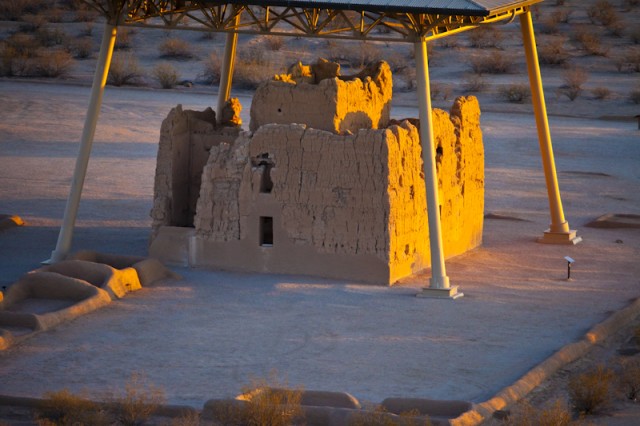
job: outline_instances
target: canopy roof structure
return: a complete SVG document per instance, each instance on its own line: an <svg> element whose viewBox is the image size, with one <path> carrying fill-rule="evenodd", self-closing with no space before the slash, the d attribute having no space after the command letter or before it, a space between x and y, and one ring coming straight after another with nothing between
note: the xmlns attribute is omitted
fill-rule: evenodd
<svg viewBox="0 0 640 426"><path fill-rule="evenodd" d="M455 286L450 286L445 267L439 209L427 47L429 41L487 24L508 23L518 17L521 25L524 53L526 58L539 143L547 190L551 222L540 241L555 244L574 244L580 241L565 219L560 196L538 60L530 6L543 0L269 0L265 1L249 0L222 1L214 0L81 0L102 14L107 19L72 184L57 244L49 262L62 261L70 251L73 232L105 85L119 26L159 27L168 29L223 32L227 34L217 106L218 114L230 95L238 34L296 36L414 43L423 165L425 179L431 260L431 284L418 295L454 299L462 295Z"/></svg>
<svg viewBox="0 0 640 426"><path fill-rule="evenodd" d="M509 20L524 12L526 7L542 0L511 1L507 0L355 0L319 0L291 1L283 0L267 1L243 0L230 2L211 0L143 0L132 1L111 0L82 0L108 18L110 22L122 25L137 25L149 27L166 27L191 30L276 35L414 42L423 39L432 39L471 28L486 23Z"/></svg>

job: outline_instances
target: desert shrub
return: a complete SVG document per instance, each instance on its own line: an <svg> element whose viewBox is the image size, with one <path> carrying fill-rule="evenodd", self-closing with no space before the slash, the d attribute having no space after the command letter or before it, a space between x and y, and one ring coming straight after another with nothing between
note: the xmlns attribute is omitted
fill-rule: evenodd
<svg viewBox="0 0 640 426"><path fill-rule="evenodd" d="M42 77L60 77L66 75L74 65L74 62L71 54L63 50L47 50L43 49L35 59L33 71L33 76Z"/></svg>
<svg viewBox="0 0 640 426"><path fill-rule="evenodd" d="M573 424L571 412L566 402L559 399L548 404L541 409L537 409L528 403L524 403L510 415L507 417L503 423L506 426L568 426Z"/></svg>
<svg viewBox="0 0 640 426"><path fill-rule="evenodd" d="M94 24L91 22L86 22L82 27L79 32L79 36L87 37L91 37L93 33Z"/></svg>
<svg viewBox="0 0 640 426"><path fill-rule="evenodd" d="M569 22L569 18L571 14L571 10L567 9L559 9L552 12L545 17L542 21L542 32L549 34L554 34L559 32L559 24L565 24Z"/></svg>
<svg viewBox="0 0 640 426"><path fill-rule="evenodd" d="M404 86L406 90L410 91L415 90L417 86L416 75L416 71L415 67L406 67L393 74L396 76L401 78L404 82Z"/></svg>
<svg viewBox="0 0 640 426"><path fill-rule="evenodd" d="M601 100L608 99L611 95L611 90L606 87L597 87L593 89L592 88L592 93L595 99Z"/></svg>
<svg viewBox="0 0 640 426"><path fill-rule="evenodd" d="M35 14L47 8L49 2L46 0L2 0L0 3L0 20L18 21L24 14Z"/></svg>
<svg viewBox="0 0 640 426"><path fill-rule="evenodd" d="M566 63L569 57L568 53L564 46L564 40L560 39L554 39L544 44L539 47L538 53L539 63L547 65L562 65Z"/></svg>
<svg viewBox="0 0 640 426"><path fill-rule="evenodd" d="M469 32L468 37L471 47L478 48L499 47L503 37L501 32L497 30L492 26L482 26L478 28Z"/></svg>
<svg viewBox="0 0 640 426"><path fill-rule="evenodd" d="M637 401L640 396L640 358L632 358L623 363L618 377L619 385L626 398L633 401Z"/></svg>
<svg viewBox="0 0 640 426"><path fill-rule="evenodd" d="M268 50L273 51L280 51L284 44L284 40L283 37L268 35L263 38L265 44Z"/></svg>
<svg viewBox="0 0 640 426"><path fill-rule="evenodd" d="M382 51L377 44L370 42L361 42L356 49L346 49L343 57L352 67L361 68L372 63L382 60L384 55Z"/></svg>
<svg viewBox="0 0 640 426"><path fill-rule="evenodd" d="M192 52L192 48L189 43L184 40L176 38L167 38L163 40L159 47L160 54L162 58L183 59L190 59L194 57L194 55Z"/></svg>
<svg viewBox="0 0 640 426"><path fill-rule="evenodd" d="M635 44L640 44L640 27L636 27L629 30L628 35L629 39Z"/></svg>
<svg viewBox="0 0 640 426"><path fill-rule="evenodd" d="M140 374L134 373L125 385L124 394L110 396L112 414L122 426L134 426L141 425L155 413L160 405L165 402L164 390L151 384Z"/></svg>
<svg viewBox="0 0 640 426"><path fill-rule="evenodd" d="M607 407L611 400L611 387L614 376L613 370L601 365L593 369L570 378L568 385L568 392L573 406L579 413L590 414L596 413Z"/></svg>
<svg viewBox="0 0 640 426"><path fill-rule="evenodd" d="M35 33L35 38L42 46L47 47L62 45L66 43L68 39L68 35L62 30L58 28L39 28Z"/></svg>
<svg viewBox="0 0 640 426"><path fill-rule="evenodd" d="M478 74L482 74L486 73L491 74L496 74L509 73L513 71L514 65L513 59L508 55L502 52L494 51L489 54L476 57L471 60L471 68L474 73Z"/></svg>
<svg viewBox="0 0 640 426"><path fill-rule="evenodd" d="M619 22L619 18L613 6L609 1L605 0L598 0L591 6L587 8L587 15L592 23L599 23L604 26L608 27Z"/></svg>
<svg viewBox="0 0 640 426"><path fill-rule="evenodd" d="M85 3L80 3L74 7L75 13L74 21L79 22L91 22L95 21L98 12L84 4Z"/></svg>
<svg viewBox="0 0 640 426"><path fill-rule="evenodd" d="M448 36L450 37L445 37L438 39L437 39L432 43L436 46L441 47L447 49L454 49L459 47L460 45L460 41L459 37L453 36Z"/></svg>
<svg viewBox="0 0 640 426"><path fill-rule="evenodd" d="M23 17L19 26L20 32L29 33L33 33L44 27L45 24L46 26L47 20L44 15L38 15L28 14Z"/></svg>
<svg viewBox="0 0 640 426"><path fill-rule="evenodd" d="M577 30L573 35L573 39L576 44L589 55L600 56L605 56L608 54L608 50L601 45L601 40L599 35L587 30Z"/></svg>
<svg viewBox="0 0 640 426"><path fill-rule="evenodd" d="M629 94L629 100L633 103L637 105L638 104L640 104L640 88L634 88Z"/></svg>
<svg viewBox="0 0 640 426"><path fill-rule="evenodd" d="M202 78L206 84L217 84L220 82L221 74L222 61L217 53L213 52L207 58L204 62L204 66L203 71Z"/></svg>
<svg viewBox="0 0 640 426"><path fill-rule="evenodd" d="M116 52L113 56L111 63L107 80L107 83L116 86L121 86L127 84L132 84L139 80L142 76L142 71L136 58L132 55L128 53L120 53Z"/></svg>
<svg viewBox="0 0 640 426"><path fill-rule="evenodd" d="M129 28L124 27L120 27L118 30L114 48L117 50L126 50L130 49L133 39L134 32Z"/></svg>
<svg viewBox="0 0 640 426"><path fill-rule="evenodd" d="M200 426L201 422L199 413L195 411L189 411L177 418L175 418L171 421L170 426Z"/></svg>
<svg viewBox="0 0 640 426"><path fill-rule="evenodd" d="M501 88L500 90L500 94L503 98L509 102L514 103L522 103L530 98L531 94L529 85L525 84L512 84Z"/></svg>
<svg viewBox="0 0 640 426"><path fill-rule="evenodd" d="M587 72L580 68L572 68L565 71L562 77L564 84L560 89L560 92L566 96L572 101L578 97L582 91L582 85L588 80L588 76Z"/></svg>
<svg viewBox="0 0 640 426"><path fill-rule="evenodd" d="M176 70L174 66L168 63L160 63L155 66L153 70L153 74L156 79L160 84L163 89L169 89L175 87L178 81L179 77L178 71Z"/></svg>
<svg viewBox="0 0 640 426"><path fill-rule="evenodd" d="M616 68L620 72L640 72L640 49L636 48L631 48L620 51L622 52L613 58L613 62Z"/></svg>
<svg viewBox="0 0 640 426"><path fill-rule="evenodd" d="M477 74L472 74L474 75L469 75L465 76L464 83L464 87L466 91L471 92L482 92L486 88L487 84L485 80L481 76Z"/></svg>
<svg viewBox="0 0 640 426"><path fill-rule="evenodd" d="M84 59L89 58L92 54L94 50L94 44L92 38L80 38L71 43L71 49L75 57L79 59Z"/></svg>
<svg viewBox="0 0 640 426"><path fill-rule="evenodd" d="M304 417L304 412L301 405L302 389L290 389L273 377L267 380L254 381L252 385L243 389L244 403L234 403L222 404L214 409L213 416L216 421L224 425L257 425L284 426L299 423Z"/></svg>
<svg viewBox="0 0 640 426"><path fill-rule="evenodd" d="M279 67L271 63L263 50L255 49L249 49L240 52L236 59L233 80L238 86L249 89L254 89L262 82L270 78L274 75L282 71Z"/></svg>
<svg viewBox="0 0 640 426"><path fill-rule="evenodd" d="M65 389L60 391L46 393L42 405L37 414L38 423L41 425L54 425L63 426L86 425L101 426L110 424L108 416L97 404L83 397L75 395Z"/></svg>
<svg viewBox="0 0 640 426"><path fill-rule="evenodd" d="M632 10L634 7L640 5L640 0L623 0L622 5L625 10L628 11Z"/></svg>
<svg viewBox="0 0 640 426"><path fill-rule="evenodd" d="M429 426L432 424L429 418L426 416L421 417L420 413L416 410L401 413L400 415L394 415L390 413L382 406L377 406L372 410L366 410L358 411L351 415L349 419L349 426Z"/></svg>

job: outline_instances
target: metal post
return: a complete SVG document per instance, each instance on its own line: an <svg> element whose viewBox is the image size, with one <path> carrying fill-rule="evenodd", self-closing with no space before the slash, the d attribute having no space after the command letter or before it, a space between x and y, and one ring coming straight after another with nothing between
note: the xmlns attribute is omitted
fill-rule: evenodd
<svg viewBox="0 0 640 426"><path fill-rule="evenodd" d="M222 111L227 101L230 97L231 91L233 72L235 60L238 36L237 32L231 32L227 34L225 46L224 55L221 71L221 76L220 80L216 114L216 121L221 124L222 116ZM238 14L235 19L235 28L240 22L240 14Z"/></svg>
<svg viewBox="0 0 640 426"><path fill-rule="evenodd" d="M576 236L576 231L569 229L569 225L564 216L561 198L558 183L544 95L538 60L534 31L530 10L520 16L521 28L531 90L533 106L537 129L542 163L544 171L548 196L551 220L550 226L539 241L544 243L563 244L576 244L582 239Z"/></svg>
<svg viewBox="0 0 640 426"><path fill-rule="evenodd" d="M427 49L426 41L420 40L414 44L417 73L420 127L420 137L422 149L423 168L425 179L426 191L432 277L428 288L424 288L417 296L422 297L457 298L464 295L457 292L457 286L451 287L446 272L443 247L438 194L438 183L436 169L430 86Z"/></svg>
<svg viewBox="0 0 640 426"><path fill-rule="evenodd" d="M77 158L71 187L64 214L63 222L60 231L56 247L49 260L43 263L53 263L63 260L70 251L74 228L91 150L105 86L117 34L117 27L106 22L99 55L94 76L89 106L85 120L79 151Z"/></svg>

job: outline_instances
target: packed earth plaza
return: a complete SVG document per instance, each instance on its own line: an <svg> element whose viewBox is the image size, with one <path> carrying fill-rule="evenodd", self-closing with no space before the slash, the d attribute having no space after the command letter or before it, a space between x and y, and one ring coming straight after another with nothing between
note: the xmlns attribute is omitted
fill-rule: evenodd
<svg viewBox="0 0 640 426"><path fill-rule="evenodd" d="M0 213L30 213L0 216L0 269L5 274L0 301L0 419L38 405L43 392L67 389L99 399L140 372L166 392L166 416L194 409L211 421L219 404L244 392L247 381L279 371L288 385L304 387L302 404L309 424L348 424L359 414L381 403L390 417L407 411L438 424L478 424L509 408L562 368L637 321L640 266L638 132L629 122L554 117L553 147L538 63L530 7L538 1L368 2L218 2L210 1L130 2L86 0L101 11L107 21L90 95L84 87L1 82L3 121L14 126L2 126ZM432 108L426 42L463 31L517 19L520 23L532 97L533 116L485 112L473 95L450 100L450 112ZM174 94L104 87L118 30L125 26L159 27L228 33L216 109L210 95L184 92ZM340 64L322 59L293 65L286 73L266 77L255 92L230 95L238 33L411 42L415 48L418 106L394 99L390 66L381 60L354 74L342 74ZM86 116L78 153L68 124ZM66 143L52 148L42 130ZM54 199L57 213L66 199L62 223L49 206ZM563 200L569 207L573 230L564 216ZM36 146L53 153L33 153Z"/></svg>

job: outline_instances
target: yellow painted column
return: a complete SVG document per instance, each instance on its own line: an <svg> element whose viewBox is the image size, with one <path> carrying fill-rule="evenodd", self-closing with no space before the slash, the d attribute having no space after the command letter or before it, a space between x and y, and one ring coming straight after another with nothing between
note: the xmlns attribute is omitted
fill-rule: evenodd
<svg viewBox="0 0 640 426"><path fill-rule="evenodd" d="M438 182L436 168L430 85L429 77L427 48L426 41L422 40L414 43L417 75L420 127L420 139L422 148L423 170L425 178L430 247L431 265L432 274L429 287L422 290L417 296L426 297L449 298L454 299L464 295L457 291L457 286L451 287L445 266L438 192Z"/></svg>
<svg viewBox="0 0 640 426"><path fill-rule="evenodd" d="M217 104L216 115L216 120L219 124L222 118L222 111L231 94L232 80L236 54L238 37L238 33L232 32L227 34L225 46L223 61L221 68L221 74ZM235 26L236 28L240 21L240 14L238 14L235 19Z"/></svg>
<svg viewBox="0 0 640 426"><path fill-rule="evenodd" d="M555 163L544 95L539 65L531 13L528 9L524 14L520 15L521 28L532 97L532 101L536 123L541 157L546 183L551 219L550 227L539 241L544 243L563 244L574 244L582 240L576 236L576 231L570 230L568 222L565 220L557 177Z"/></svg>
<svg viewBox="0 0 640 426"><path fill-rule="evenodd" d="M85 121L71 187L64 214L63 221L55 249L52 253L50 259L43 263L53 263L63 260L69 253L71 246L74 228L92 146L101 105L117 34L117 26L106 22L92 86L90 100Z"/></svg>

